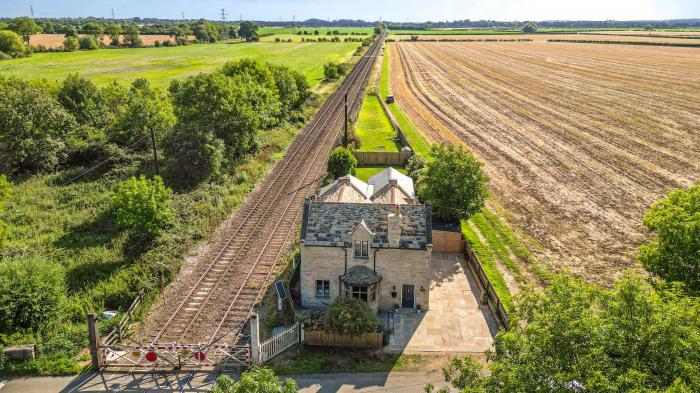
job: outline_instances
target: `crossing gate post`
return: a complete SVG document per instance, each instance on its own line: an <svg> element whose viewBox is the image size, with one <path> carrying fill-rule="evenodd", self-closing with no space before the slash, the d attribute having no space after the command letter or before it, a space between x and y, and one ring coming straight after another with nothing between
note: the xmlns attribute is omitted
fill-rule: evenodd
<svg viewBox="0 0 700 393"><path fill-rule="evenodd" d="M259 321L257 313L254 313L250 318L251 345L251 360L252 364L256 365L260 364L260 348L259 325Z"/></svg>
<svg viewBox="0 0 700 393"><path fill-rule="evenodd" d="M102 368L101 359L99 355L99 350L100 340L96 314L92 313L87 315L87 320L90 352L92 363L93 368L98 371Z"/></svg>

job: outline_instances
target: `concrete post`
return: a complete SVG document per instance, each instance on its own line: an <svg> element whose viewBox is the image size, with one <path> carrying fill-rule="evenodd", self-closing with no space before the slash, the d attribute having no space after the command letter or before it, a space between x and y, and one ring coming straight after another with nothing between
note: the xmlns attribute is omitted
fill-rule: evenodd
<svg viewBox="0 0 700 393"><path fill-rule="evenodd" d="M252 364L256 365L260 364L260 348L259 325L259 321L257 313L256 313L251 316L250 320L251 354L251 358Z"/></svg>
<svg viewBox="0 0 700 393"><path fill-rule="evenodd" d="M99 350L100 340L96 314L91 313L87 315L87 320L90 352L92 363L93 368L98 372L101 368L102 364L101 358L99 355Z"/></svg>

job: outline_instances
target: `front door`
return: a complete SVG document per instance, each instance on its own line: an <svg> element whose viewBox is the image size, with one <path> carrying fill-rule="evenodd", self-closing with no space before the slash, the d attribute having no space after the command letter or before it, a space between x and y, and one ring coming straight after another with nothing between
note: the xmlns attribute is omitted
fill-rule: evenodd
<svg viewBox="0 0 700 393"><path fill-rule="evenodd" d="M403 285L402 290L402 307L405 308L414 308L415 303L414 294L414 286L412 285Z"/></svg>

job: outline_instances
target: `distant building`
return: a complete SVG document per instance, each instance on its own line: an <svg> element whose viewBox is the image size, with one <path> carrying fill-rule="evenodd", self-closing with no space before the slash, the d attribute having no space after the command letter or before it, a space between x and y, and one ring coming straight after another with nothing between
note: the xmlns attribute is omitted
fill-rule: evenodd
<svg viewBox="0 0 700 393"><path fill-rule="evenodd" d="M364 182L352 176L345 176L320 190L316 197L305 201L302 221L300 282L302 308L321 309L339 296L363 299L375 310L392 310L396 304L403 308L428 310L429 306L429 294L431 278L431 257L432 249L431 204L420 204L415 194L412 179L391 167Z"/></svg>

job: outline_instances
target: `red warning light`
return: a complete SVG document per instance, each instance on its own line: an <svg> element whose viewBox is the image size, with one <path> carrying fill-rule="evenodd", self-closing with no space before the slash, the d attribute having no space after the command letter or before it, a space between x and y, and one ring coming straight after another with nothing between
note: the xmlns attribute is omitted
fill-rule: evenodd
<svg viewBox="0 0 700 393"><path fill-rule="evenodd" d="M194 353L194 358L197 360L201 361L205 360L206 356L205 352L204 352L199 351Z"/></svg>

